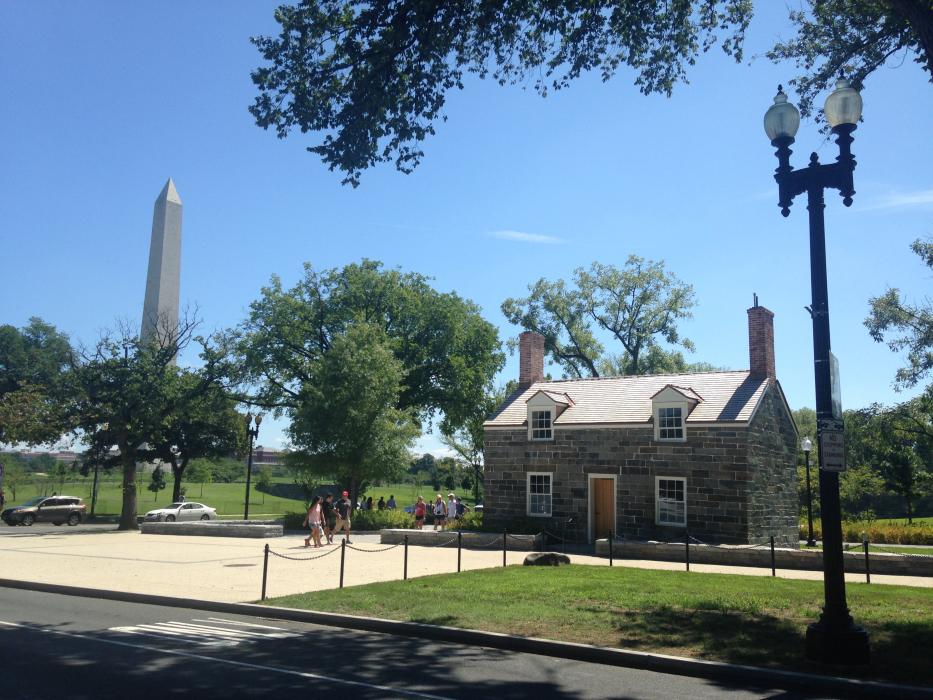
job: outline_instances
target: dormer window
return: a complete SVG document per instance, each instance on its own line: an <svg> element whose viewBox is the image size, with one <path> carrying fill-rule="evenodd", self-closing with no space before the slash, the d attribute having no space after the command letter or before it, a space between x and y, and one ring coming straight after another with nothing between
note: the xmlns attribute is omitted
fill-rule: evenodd
<svg viewBox="0 0 933 700"><path fill-rule="evenodd" d="M686 419L691 412L703 399L691 389L668 384L652 397L652 417L654 425L654 438L658 441L682 442L686 441Z"/></svg>
<svg viewBox="0 0 933 700"><path fill-rule="evenodd" d="M552 426L552 414L551 410L530 410L531 440L549 440L553 439Z"/></svg>
<svg viewBox="0 0 933 700"><path fill-rule="evenodd" d="M526 401L527 411L528 440L536 441L554 440L554 424L558 417L566 410L574 405L572 400L567 394L546 390L538 390Z"/></svg>

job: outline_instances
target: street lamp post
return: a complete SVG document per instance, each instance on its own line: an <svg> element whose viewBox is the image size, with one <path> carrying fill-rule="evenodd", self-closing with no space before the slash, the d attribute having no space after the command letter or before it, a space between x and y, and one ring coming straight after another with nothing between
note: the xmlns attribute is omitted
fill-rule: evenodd
<svg viewBox="0 0 933 700"><path fill-rule="evenodd" d="M246 418L246 429L248 437L248 459L246 479L246 490L244 514L244 520L248 520L250 489L250 484L252 468L253 448L253 441L258 435L259 427L262 421L262 416L257 414L254 418L251 413L247 413ZM250 426L255 421L255 427Z"/></svg>
<svg viewBox="0 0 933 700"><path fill-rule="evenodd" d="M844 463L828 463L826 444L841 442L842 424L841 408L834 401L826 266L824 212L824 189L838 189L846 206L851 205L854 192L853 175L856 162L851 152L852 134L861 115L862 103L860 95L843 77L825 103L824 114L836 138L840 153L834 164L820 164L816 153L811 154L808 167L793 171L790 165L790 146L799 127L800 113L788 100L781 87L764 118L765 131L776 150L779 165L774 174L779 187L779 204L783 216L788 217L793 198L806 192L809 217L814 365L818 435L820 441L819 464L824 572L824 608L819 620L808 626L806 637L806 652L808 659L837 664L862 665L870 662L870 646L867 632L853 623L846 602L838 470L844 468Z"/></svg>
<svg viewBox="0 0 933 700"><path fill-rule="evenodd" d="M804 437L801 442L801 448L805 455L806 482L807 500L808 534L807 547L814 547L816 544L813 533L812 498L810 471L810 453L812 449L812 442L808 437Z"/></svg>

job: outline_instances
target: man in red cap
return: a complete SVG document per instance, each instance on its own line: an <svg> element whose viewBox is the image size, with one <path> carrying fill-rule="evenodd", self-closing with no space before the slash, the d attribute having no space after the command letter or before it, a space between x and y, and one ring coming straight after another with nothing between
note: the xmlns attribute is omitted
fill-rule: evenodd
<svg viewBox="0 0 933 700"><path fill-rule="evenodd" d="M349 498L349 492L344 489L340 500L336 503L337 517L336 524L332 532L332 536L338 534L341 530L345 530L345 539L347 543L351 543L350 539L352 504Z"/></svg>

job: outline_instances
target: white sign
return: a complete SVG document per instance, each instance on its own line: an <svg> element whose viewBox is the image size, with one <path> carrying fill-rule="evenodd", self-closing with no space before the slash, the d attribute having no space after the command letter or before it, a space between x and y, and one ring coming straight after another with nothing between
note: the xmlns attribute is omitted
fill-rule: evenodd
<svg viewBox="0 0 933 700"><path fill-rule="evenodd" d="M838 472L842 472L846 470L844 434L843 430L822 430L819 435L820 459L820 468L826 471Z"/></svg>

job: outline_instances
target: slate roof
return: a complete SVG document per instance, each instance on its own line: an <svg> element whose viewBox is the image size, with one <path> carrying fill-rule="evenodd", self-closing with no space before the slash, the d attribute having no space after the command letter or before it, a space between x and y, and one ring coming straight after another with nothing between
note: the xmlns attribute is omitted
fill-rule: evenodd
<svg viewBox="0 0 933 700"><path fill-rule="evenodd" d="M765 375L751 374L748 370L685 374L609 377L538 382L527 388L513 393L493 416L483 424L487 427L521 426L527 422L526 400L538 392L565 394L574 402L553 421L555 425L614 423L649 423L652 417L652 397L669 384L690 391L702 399L688 416L687 423L712 422L747 422L763 396L769 380Z"/></svg>

